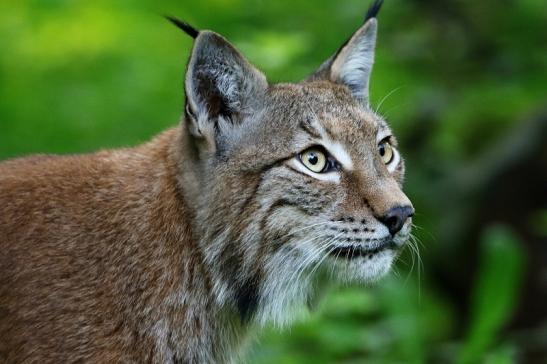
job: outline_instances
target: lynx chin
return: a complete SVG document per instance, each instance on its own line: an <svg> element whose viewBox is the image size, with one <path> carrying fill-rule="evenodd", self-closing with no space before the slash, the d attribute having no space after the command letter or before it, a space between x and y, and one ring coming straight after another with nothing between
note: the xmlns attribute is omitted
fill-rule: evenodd
<svg viewBox="0 0 547 364"><path fill-rule="evenodd" d="M211 31L199 30L171 17L171 21L195 39L185 78L185 108L181 124L134 148L101 151L93 154L68 156L39 155L0 162L0 361L10 363L54 363L77 362L116 363L228 363L237 361L250 329L270 322L283 327L291 322L295 310L304 308L323 289L318 278L334 284L375 281L387 273L410 234L413 206L401 189L405 167L395 139L384 119L369 108L369 80L373 63L380 0L371 6L362 27L311 75L301 82L273 84L222 36Z"/></svg>

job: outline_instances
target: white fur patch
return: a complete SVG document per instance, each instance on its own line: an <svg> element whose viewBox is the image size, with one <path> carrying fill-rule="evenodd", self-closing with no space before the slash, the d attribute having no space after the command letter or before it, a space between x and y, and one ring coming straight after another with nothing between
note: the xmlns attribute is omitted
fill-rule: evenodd
<svg viewBox="0 0 547 364"><path fill-rule="evenodd" d="M343 145L337 142L331 142L330 140L326 140L324 144L325 148L336 158L338 162L340 162L345 170L353 170L353 164L351 158L343 146Z"/></svg>

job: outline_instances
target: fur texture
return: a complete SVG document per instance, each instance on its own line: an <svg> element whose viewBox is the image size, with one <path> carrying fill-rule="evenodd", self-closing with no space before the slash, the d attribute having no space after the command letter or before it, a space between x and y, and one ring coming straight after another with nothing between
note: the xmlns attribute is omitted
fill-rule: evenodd
<svg viewBox="0 0 547 364"><path fill-rule="evenodd" d="M376 281L387 272L410 232L410 213L401 217L401 227L393 235L387 227L394 222L390 211L410 211L410 202L401 190L404 166L386 122L366 106L376 30L376 20L370 17L345 46L308 79L300 83L269 85L264 75L253 66L225 39L211 31L198 31L186 76L186 113L182 124L135 148L105 151L82 156L34 156L0 163L0 361L12 363L106 362L223 363L235 361L251 327L271 322L283 327L322 289L316 279L321 276L333 283ZM303 162L312 146L311 162L322 152L333 168L317 173ZM392 145L393 157L388 161L379 146Z"/></svg>

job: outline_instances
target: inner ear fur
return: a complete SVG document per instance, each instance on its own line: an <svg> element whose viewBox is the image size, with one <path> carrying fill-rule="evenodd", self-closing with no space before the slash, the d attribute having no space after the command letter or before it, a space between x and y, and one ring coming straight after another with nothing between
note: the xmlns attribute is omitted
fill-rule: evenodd
<svg viewBox="0 0 547 364"><path fill-rule="evenodd" d="M333 82L347 86L355 98L360 102L368 105L369 95L369 82L374 60L376 39L377 35L377 20L374 18L369 18L351 37L340 49L319 67L320 68L307 79L311 81L316 80L329 80Z"/></svg>
<svg viewBox="0 0 547 364"><path fill-rule="evenodd" d="M186 111L191 123L191 131L196 136L204 136L205 129L217 128L220 120L236 122L242 114L253 112L253 104L264 92L268 86L266 77L245 59L241 53L224 38L218 34L210 31L200 31L196 38L188 66L185 82L186 98Z"/></svg>

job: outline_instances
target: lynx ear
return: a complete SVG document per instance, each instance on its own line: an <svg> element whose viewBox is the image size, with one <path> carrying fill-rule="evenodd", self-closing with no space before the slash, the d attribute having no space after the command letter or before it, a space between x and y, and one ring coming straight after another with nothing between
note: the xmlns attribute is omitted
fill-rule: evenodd
<svg viewBox="0 0 547 364"><path fill-rule="evenodd" d="M214 137L217 130L226 128L224 124L236 123L246 114L252 112L252 103L259 99L268 86L265 76L253 66L223 37L211 31L200 31L196 38L188 66L185 83L186 96L187 100L186 111L190 132L197 137Z"/></svg>
<svg viewBox="0 0 547 364"><path fill-rule="evenodd" d="M311 80L322 79L327 79L334 82L345 85L349 88L355 98L368 105L369 87L369 81L374 59L374 51L376 42L377 28L377 22L375 17L381 5L382 1L376 1L369 9L365 22L337 52L321 65L319 69L307 79Z"/></svg>

